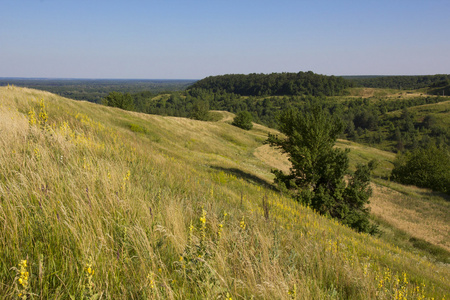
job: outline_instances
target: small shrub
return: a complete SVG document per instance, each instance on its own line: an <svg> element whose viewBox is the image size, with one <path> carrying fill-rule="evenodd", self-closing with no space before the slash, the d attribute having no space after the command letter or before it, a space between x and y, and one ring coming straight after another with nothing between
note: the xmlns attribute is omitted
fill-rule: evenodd
<svg viewBox="0 0 450 300"><path fill-rule="evenodd" d="M131 123L130 125L129 123L129 126L130 130L134 132L138 132L146 134L148 133L148 130L145 128L139 125Z"/></svg>

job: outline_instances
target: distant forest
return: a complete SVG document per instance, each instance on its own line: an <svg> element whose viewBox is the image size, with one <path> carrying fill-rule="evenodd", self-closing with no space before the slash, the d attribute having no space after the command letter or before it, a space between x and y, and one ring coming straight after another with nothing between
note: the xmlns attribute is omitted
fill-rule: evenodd
<svg viewBox="0 0 450 300"><path fill-rule="evenodd" d="M0 86L12 85L37 89L51 92L67 98L78 100L83 100L98 103L111 92L132 93L147 91L154 93L180 91L185 89L197 80L160 80L154 79L150 80L144 79L44 79L22 78L0 78Z"/></svg>
<svg viewBox="0 0 450 300"><path fill-rule="evenodd" d="M293 95L326 96L333 96L342 95L346 88L354 86L353 82L340 77L320 75L309 71L308 72L288 73L256 74L255 73L247 75L237 74L233 74L218 76L211 76L196 82L189 88L194 89L202 89L218 93L232 93L244 96L270 96Z"/></svg>
<svg viewBox="0 0 450 300"><path fill-rule="evenodd" d="M450 85L450 75L442 74L436 75L410 76L345 76L345 78L354 82L356 86L360 86L374 88L387 88L391 89L412 90L417 89L430 88L434 92L437 88L438 92L442 93L442 88L446 88L447 92ZM450 94L448 91L446 95Z"/></svg>

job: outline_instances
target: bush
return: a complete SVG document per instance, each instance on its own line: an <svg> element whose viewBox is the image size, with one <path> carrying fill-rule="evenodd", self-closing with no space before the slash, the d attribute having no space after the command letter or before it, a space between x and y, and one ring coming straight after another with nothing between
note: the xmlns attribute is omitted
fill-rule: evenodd
<svg viewBox="0 0 450 300"><path fill-rule="evenodd" d="M247 111L242 111L238 113L237 114L232 123L232 125L236 126L245 130L249 130L253 128L252 119L253 119L251 113Z"/></svg>
<svg viewBox="0 0 450 300"><path fill-rule="evenodd" d="M391 174L391 179L400 183L415 185L419 187L429 188L433 190L450 194L450 152L448 148L439 148L433 145L430 145L426 148L418 149L405 154L399 155L394 163L394 168Z"/></svg>

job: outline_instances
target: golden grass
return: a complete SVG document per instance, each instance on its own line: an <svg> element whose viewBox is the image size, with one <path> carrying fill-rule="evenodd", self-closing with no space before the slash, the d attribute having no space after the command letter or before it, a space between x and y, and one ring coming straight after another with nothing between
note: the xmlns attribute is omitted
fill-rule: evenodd
<svg viewBox="0 0 450 300"><path fill-rule="evenodd" d="M387 96L395 92L396 91L386 89L368 88L351 88L350 90L349 88L350 96L357 97L366 98L370 98L378 96Z"/></svg>
<svg viewBox="0 0 450 300"><path fill-rule="evenodd" d="M257 148L254 153L255 157L256 157L272 168L277 169L282 171L286 174L289 174L291 166L291 163L289 162L287 154L281 153L281 151L273 148L269 145L264 145Z"/></svg>
<svg viewBox="0 0 450 300"><path fill-rule="evenodd" d="M370 205L371 213L384 220L390 224L414 237L419 238L450 251L450 205L446 204L445 200L438 203L428 199L411 195L406 195L381 185L372 184L373 192ZM408 187L408 191L419 188L413 187ZM423 189L419 189L425 193L430 192Z"/></svg>
<svg viewBox="0 0 450 300"><path fill-rule="evenodd" d="M414 298L428 297L441 298L448 293L450 272L448 268L373 237L356 233L267 188L271 166L254 155L268 129L258 126L247 132L224 122L203 122L186 119L139 114L85 102L73 101L40 91L3 86L0 90L0 225L0 294L6 299L16 299L21 289L13 267L27 258L30 273L26 294L38 299L100 298L105 299L262 299L391 299L399 296L400 292ZM46 126L29 125L28 112L33 109L39 115L39 101L44 98L49 119ZM268 209L268 217L262 202L263 197Z"/></svg>

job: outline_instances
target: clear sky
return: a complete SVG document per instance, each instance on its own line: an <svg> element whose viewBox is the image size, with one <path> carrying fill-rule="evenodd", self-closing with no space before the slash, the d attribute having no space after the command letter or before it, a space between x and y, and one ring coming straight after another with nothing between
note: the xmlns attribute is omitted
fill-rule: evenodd
<svg viewBox="0 0 450 300"><path fill-rule="evenodd" d="M200 79L210 75L310 71L328 75L417 75L450 73L450 0L358 0L351 1L329 0L215 0L201 1L161 0L151 1L123 0L0 0L0 77L99 78Z"/></svg>

